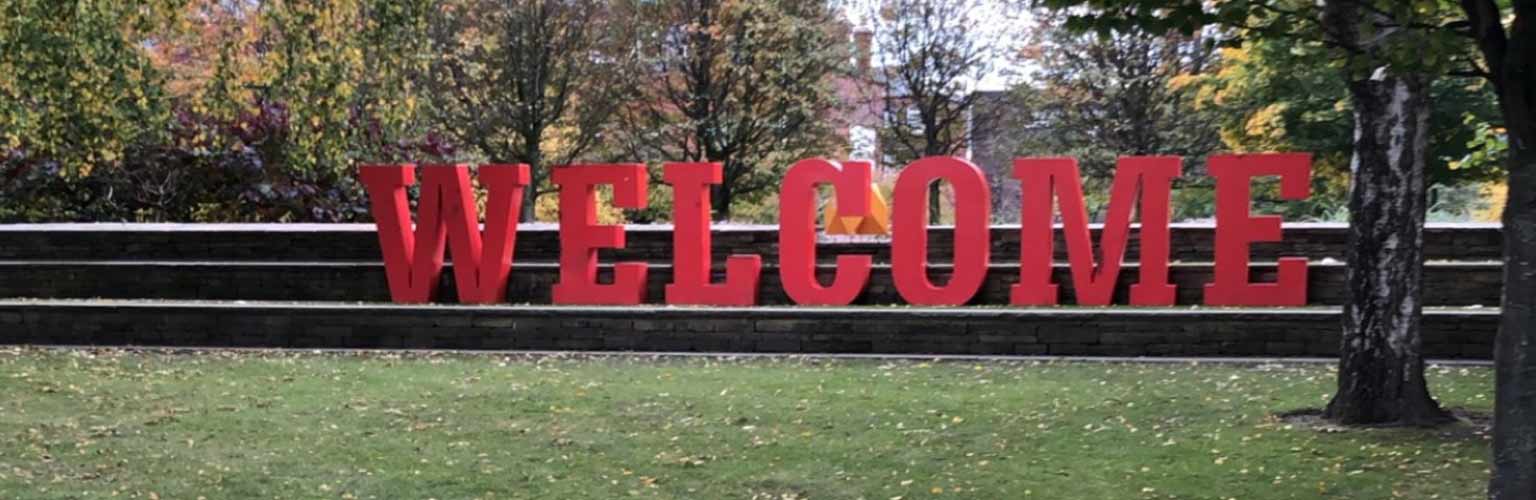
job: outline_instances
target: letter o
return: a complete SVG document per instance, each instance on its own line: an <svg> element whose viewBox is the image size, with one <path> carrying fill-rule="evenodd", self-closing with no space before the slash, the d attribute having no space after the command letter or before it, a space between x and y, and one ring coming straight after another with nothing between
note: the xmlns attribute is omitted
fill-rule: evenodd
<svg viewBox="0 0 1536 500"><path fill-rule="evenodd" d="M988 271L990 247L990 191L984 173L972 163L956 157L927 157L914 162L903 169L896 183L894 195L892 249L892 274L897 291L906 302L916 305L963 305L973 298L984 282ZM927 209L930 184L940 179L949 180L955 191L955 215L953 271L948 282L942 287L934 285L927 277L928 257Z"/></svg>

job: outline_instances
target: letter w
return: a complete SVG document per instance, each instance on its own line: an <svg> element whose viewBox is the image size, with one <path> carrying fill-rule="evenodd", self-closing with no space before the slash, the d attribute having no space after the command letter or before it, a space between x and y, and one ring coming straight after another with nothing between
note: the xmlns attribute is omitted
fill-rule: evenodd
<svg viewBox="0 0 1536 500"><path fill-rule="evenodd" d="M370 197L392 299L398 303L425 303L435 299L444 263L445 249L452 248L456 286L462 303L494 303L504 301L510 272L523 190L529 181L528 165L482 165L479 169L479 181L488 190L487 213L484 234L477 228L479 216L467 165L428 165L423 168L417 223L412 230L407 188L415 183L415 166L407 165L362 166L360 175Z"/></svg>
<svg viewBox="0 0 1536 500"><path fill-rule="evenodd" d="M1169 209L1171 180L1179 175L1181 163L1180 157L1120 157L1114 176L1106 221L1099 242L1099 263L1095 263L1077 160L1073 158L1021 158L1015 160L1014 176L1022 182L1020 282L1011 291L1011 303L1017 305L1052 305L1058 302L1057 286L1051 282L1053 246L1052 211L1053 192L1060 207L1074 290L1078 303L1084 305L1107 305L1111 302L1128 238L1132 209L1140 186L1140 280L1131 288L1130 303L1138 305L1173 305L1175 297L1174 286L1168 283L1169 231Z"/></svg>

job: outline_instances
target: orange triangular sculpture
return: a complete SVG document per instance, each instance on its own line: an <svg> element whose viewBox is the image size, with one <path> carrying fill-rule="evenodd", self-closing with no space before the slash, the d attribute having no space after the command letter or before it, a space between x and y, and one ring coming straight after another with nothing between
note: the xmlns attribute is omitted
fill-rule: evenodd
<svg viewBox="0 0 1536 500"><path fill-rule="evenodd" d="M876 186L871 184L870 191L868 215L861 217L857 216L841 217L837 215L836 203L834 199L825 206L823 221L825 234L834 235L888 235L890 230L890 221L888 205L884 197Z"/></svg>

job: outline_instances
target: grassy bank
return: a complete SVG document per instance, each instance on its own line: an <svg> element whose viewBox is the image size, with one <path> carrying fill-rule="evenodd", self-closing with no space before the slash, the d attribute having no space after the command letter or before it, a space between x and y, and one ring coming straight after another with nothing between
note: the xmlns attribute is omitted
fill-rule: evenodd
<svg viewBox="0 0 1536 500"><path fill-rule="evenodd" d="M1479 425L1461 424L1438 430L1378 429L1337 432L1276 419L1274 412L1325 404L1333 379L1327 367L1267 367L875 361L506 358L500 357L397 357L300 354L178 354L52 352L0 350L0 496L8 498L462 498L858 498L1107 499L1134 498L1475 498L1486 480L1487 443ZM1431 386L1445 405L1484 413L1492 405L1490 369L1431 368Z"/></svg>

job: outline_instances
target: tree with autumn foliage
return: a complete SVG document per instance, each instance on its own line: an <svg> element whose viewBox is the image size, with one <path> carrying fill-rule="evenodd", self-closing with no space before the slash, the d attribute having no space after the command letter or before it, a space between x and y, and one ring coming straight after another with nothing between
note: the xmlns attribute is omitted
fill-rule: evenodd
<svg viewBox="0 0 1536 500"><path fill-rule="evenodd" d="M173 27L178 1L121 2L114 0L87 0L65 3L42 0L13 0L0 4L0 150L5 152L0 169L6 179L15 179L37 168L68 177L90 174L95 167L119 162L133 143L159 140L171 117L162 86L165 76L139 47L153 42L155 35Z"/></svg>
<svg viewBox="0 0 1536 500"><path fill-rule="evenodd" d="M1002 109L978 105L985 94L978 90L983 80L1001 69L999 64L1011 54L1002 30L982 30L981 26L999 22L1010 10L1000 3L971 0L876 0L863 4L863 16L872 24L875 60L871 94L880 96L883 122L879 143L890 164L902 166L922 157L958 155L970 145L971 130L995 126ZM930 222L938 223L941 216L940 182L930 184L928 213Z"/></svg>
<svg viewBox="0 0 1536 500"><path fill-rule="evenodd" d="M426 139L417 123L417 94L411 78L422 58L426 1L170 0L142 4L82 1L63 9L51 2L6 2L1 20L0 128L5 156L0 186L0 220L199 220L336 221L365 217L365 204L352 167L359 161L385 161L440 152L440 143Z"/></svg>
<svg viewBox="0 0 1536 500"><path fill-rule="evenodd" d="M355 173L357 163L414 160L446 153L436 141L420 139L425 135L420 109L423 99L414 79L424 66L426 21L431 1L351 0L324 2L301 0L270 0L258 3L242 23L228 26L212 75L206 85L199 111L232 130L216 138L220 147L249 148L259 153L264 164L275 176L269 189L305 191L307 186L321 187L324 192L302 193L292 211L309 210L311 214L294 214L297 218L350 220L362 215L365 207Z"/></svg>
<svg viewBox="0 0 1536 500"><path fill-rule="evenodd" d="M1041 11L1027 51L1023 51L1023 61L1035 69L1029 83L1013 89L1027 105L1011 126L1021 131L1016 152L1023 156L1073 156L1082 164L1090 215L1099 214L1105 204L1117 157L1129 155L1177 155L1187 158L1184 178L1180 180L1175 218L1209 217L1211 204L1190 202L1200 196L1209 201L1210 191L1203 169L1203 157L1221 147L1213 113L1196 110L1194 90L1178 83L1207 74L1219 66L1209 37L1128 29L1104 36L1072 30L1064 26L1064 16Z"/></svg>
<svg viewBox="0 0 1536 500"><path fill-rule="evenodd" d="M532 184L525 191L521 219L532 221L539 197L552 191L548 181L549 166L570 164L597 145L600 133L610 124L616 105L633 92L620 77L634 69L632 53L627 52L629 23L616 21L608 2L592 0L468 0L443 3L434 9L430 24L431 62L420 80L431 99L432 125L486 161L529 164Z"/></svg>
<svg viewBox="0 0 1536 500"><path fill-rule="evenodd" d="M1348 196L1353 122L1348 92L1327 47L1320 41L1257 38L1220 48L1217 69L1177 80L1178 87L1194 91L1196 112L1219 129L1223 147L1234 152L1303 151L1314 153L1312 192L1307 200L1278 202L1264 190L1257 191L1256 205L1263 211L1284 213L1289 220L1343 219ZM1467 217L1478 208L1473 201L1459 198L1453 194L1479 190L1482 183L1494 180L1503 169L1492 157L1489 124L1498 120L1496 102L1485 81L1469 78L1438 78L1429 85L1429 122L1437 125L1428 130L1425 181L1429 187L1428 216L1443 218Z"/></svg>
<svg viewBox="0 0 1536 500"><path fill-rule="evenodd" d="M711 193L715 219L729 219L734 204L762 197L775 189L784 171L794 160L826 153L833 139L828 118L837 107L831 79L845 69L851 50L835 33L838 14L826 0L662 0L622 2L620 17L637 25L635 45L640 61L630 80L636 97L617 104L622 114L615 131L625 156L655 163L666 161L709 161L723 164L724 180Z"/></svg>

